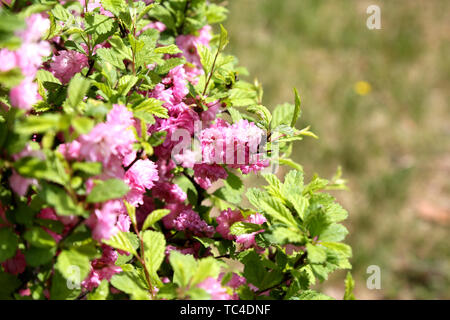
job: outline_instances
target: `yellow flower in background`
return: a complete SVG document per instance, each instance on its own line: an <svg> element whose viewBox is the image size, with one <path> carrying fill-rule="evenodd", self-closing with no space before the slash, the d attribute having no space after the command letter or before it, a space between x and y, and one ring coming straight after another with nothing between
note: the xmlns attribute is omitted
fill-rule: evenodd
<svg viewBox="0 0 450 320"><path fill-rule="evenodd" d="M355 83L354 88L355 92L359 95L364 96L370 93L372 89L371 84L365 81L357 81L359 82Z"/></svg>

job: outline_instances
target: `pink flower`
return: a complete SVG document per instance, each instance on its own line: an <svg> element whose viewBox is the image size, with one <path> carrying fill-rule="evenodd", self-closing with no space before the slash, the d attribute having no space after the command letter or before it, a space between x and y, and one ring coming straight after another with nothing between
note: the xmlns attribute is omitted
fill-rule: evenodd
<svg viewBox="0 0 450 320"><path fill-rule="evenodd" d="M58 149L61 154L63 154L64 157L69 160L75 160L79 158L80 157L80 153L81 143L76 140L72 141L74 142L59 145Z"/></svg>
<svg viewBox="0 0 450 320"><path fill-rule="evenodd" d="M180 203L184 202L187 198L187 194L176 184L175 184L168 182L157 182L153 188L152 191L152 195L156 198L162 199L163 200L169 203L174 202L180 202Z"/></svg>
<svg viewBox="0 0 450 320"><path fill-rule="evenodd" d="M102 280L111 281L112 276L123 271L119 266L114 265L117 260L118 256L118 252L111 247L103 244L102 247L103 252L101 257L91 262L91 271L87 278L81 283L83 287L90 291L95 288L98 287Z"/></svg>
<svg viewBox="0 0 450 320"><path fill-rule="evenodd" d="M40 14L33 14L26 19L26 24L27 26L25 30L17 32L17 35L22 38L23 42L37 42L44 34L50 27L50 23L49 19L45 18Z"/></svg>
<svg viewBox="0 0 450 320"><path fill-rule="evenodd" d="M50 69L55 76L57 78L64 84L69 82L74 75L79 72L85 67L89 66L88 62L88 58L83 54L76 51L71 50L69 51L63 50L59 51L59 55L53 56L52 61L50 64Z"/></svg>
<svg viewBox="0 0 450 320"><path fill-rule="evenodd" d="M214 164L215 165L205 164L194 164L194 179L202 188L207 189L212 185L212 183L220 179L225 179L228 177L228 173L226 171L222 166Z"/></svg>
<svg viewBox="0 0 450 320"><path fill-rule="evenodd" d="M202 68L202 67L198 53L198 46L200 45L209 46L209 43L212 38L211 31L211 26L208 25L199 30L199 36L189 35L181 35L176 38L176 43L179 48L183 51L183 55L187 61L193 64L198 68Z"/></svg>
<svg viewBox="0 0 450 320"><path fill-rule="evenodd" d="M113 169L116 164L113 158L117 159L126 166L132 162L136 156L136 153L133 149L133 144L135 141L134 133L130 129L134 124L133 114L121 105L114 105L112 110L108 113L106 122L96 125L89 134L80 136L77 141L81 144L80 151L80 157L89 161L99 161L103 163L105 167Z"/></svg>
<svg viewBox="0 0 450 320"><path fill-rule="evenodd" d="M200 215L191 209L188 209L181 211L177 217L174 221L175 229L179 231L187 231L191 232L194 236L201 236L205 235L207 237L212 237L215 231L213 227L208 225L205 221L201 220Z"/></svg>
<svg viewBox="0 0 450 320"><path fill-rule="evenodd" d="M16 275L24 272L26 267L26 262L25 257L21 251L17 249L16 255L12 258L9 259L5 261L1 264L3 267L5 272Z"/></svg>
<svg viewBox="0 0 450 320"><path fill-rule="evenodd" d="M208 110L204 111L201 113L201 117L202 121L206 123L215 120L217 115L220 111L221 103L220 101L217 101L207 104Z"/></svg>
<svg viewBox="0 0 450 320"><path fill-rule="evenodd" d="M1 62L0 67L0 71L3 72L9 71L17 66L17 60L16 56L14 52L4 48L0 50L0 60Z"/></svg>
<svg viewBox="0 0 450 320"><path fill-rule="evenodd" d="M146 191L146 189L150 189L154 186L154 182L159 179L156 165L152 161L148 160L137 160L132 166L125 174L125 182L131 187L130 194L127 198L132 205L143 204L143 196Z"/></svg>
<svg viewBox="0 0 450 320"><path fill-rule="evenodd" d="M103 204L102 209L95 209L94 214L93 213L85 223L92 229L92 237L96 240L100 241L103 239L108 239L115 235L119 230L117 226L117 220L120 214L126 214L126 211L124 207L122 202L118 200L112 200Z"/></svg>
<svg viewBox="0 0 450 320"><path fill-rule="evenodd" d="M243 220L244 219L240 210L232 210L229 208L226 210L221 212L219 216L216 219L218 225L216 229L217 232L225 239L230 240L234 240L235 236L231 234L230 233L230 227L235 223Z"/></svg>
<svg viewBox="0 0 450 320"><path fill-rule="evenodd" d="M37 185L38 183L36 179L29 178L25 178L20 175L14 170L9 180L10 185L14 192L15 192L20 196L25 196L28 190L29 186L33 185Z"/></svg>
<svg viewBox="0 0 450 320"><path fill-rule="evenodd" d="M259 233L265 232L263 228L262 230L254 232L253 233L236 236L236 242L242 245L243 249L255 248L257 252L261 252L263 249L258 246L255 241L255 236ZM264 216L258 213L250 215L243 221L250 223L257 224L261 225L267 221Z"/></svg>
<svg viewBox="0 0 450 320"><path fill-rule="evenodd" d="M203 162L211 164L217 163L219 164L224 163L233 168L240 169L244 175L252 171L257 172L270 165L268 159L264 159L263 154L261 154L259 149L264 134L263 130L259 128L253 123L246 120L241 120L231 125L218 118L215 124L203 130L200 135L202 151Z"/></svg>
<svg viewBox="0 0 450 320"><path fill-rule="evenodd" d="M175 220L182 211L191 209L191 206L183 204L184 203L174 202L175 203L170 203L166 204L165 208L170 210L170 213L167 215L162 219L164 226L167 229L171 229L175 228Z"/></svg>
<svg viewBox="0 0 450 320"><path fill-rule="evenodd" d="M120 214L118 218L117 225L118 229L123 232L127 232L130 230L131 222L130 217L127 215L129 214Z"/></svg>
<svg viewBox="0 0 450 320"><path fill-rule="evenodd" d="M232 297L229 295L226 289L222 287L220 281L211 277L209 277L197 285L200 288L205 290L211 296L211 300L231 300Z"/></svg>
<svg viewBox="0 0 450 320"><path fill-rule="evenodd" d="M255 236L259 233L264 232L263 229L259 231L248 234L244 234L237 236L230 234L230 227L235 223L241 221L261 225L266 222L265 217L258 213L253 214L245 218L244 218L239 210L235 210L227 209L226 211L222 211L220 215L216 219L218 225L216 229L217 232L222 235L223 238L230 240L234 240L238 243L242 245L243 249L255 248L257 250L263 250L255 243Z"/></svg>
<svg viewBox="0 0 450 320"><path fill-rule="evenodd" d="M51 52L49 43L45 41L42 41L37 43L33 42L29 43L22 43L21 47L15 52L16 56L17 65L25 76L33 78L35 77L37 71L42 63L42 58L48 56Z"/></svg>
<svg viewBox="0 0 450 320"><path fill-rule="evenodd" d="M21 109L30 110L35 103L40 99L38 92L38 88L37 84L33 82L30 78L25 78L19 85L10 90L10 100L12 105Z"/></svg>

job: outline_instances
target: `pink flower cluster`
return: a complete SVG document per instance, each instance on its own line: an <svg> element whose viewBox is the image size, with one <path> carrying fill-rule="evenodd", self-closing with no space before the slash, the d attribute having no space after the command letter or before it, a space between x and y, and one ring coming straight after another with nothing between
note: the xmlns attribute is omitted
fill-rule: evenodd
<svg viewBox="0 0 450 320"><path fill-rule="evenodd" d="M182 50L184 56L189 63L193 65L193 67L186 67L186 71L188 75L189 80L195 84L198 82L197 77L203 73L202 65L200 61L200 57L198 53L199 45L201 45L209 47L209 43L212 39L211 30L211 26L207 25L198 31L198 36L192 35L181 35L176 38L176 43L178 47Z"/></svg>
<svg viewBox="0 0 450 320"><path fill-rule="evenodd" d="M231 125L221 119L217 119L215 124L205 129L201 133L200 138L202 150L202 158L205 164L226 164L232 168L240 169L244 175L252 171L257 172L269 166L269 160L264 158L264 155L258 151L264 135L264 131L256 126L255 124L246 120L241 120Z"/></svg>
<svg viewBox="0 0 450 320"><path fill-rule="evenodd" d="M0 50L0 71L3 72L9 71L15 68L19 68L25 77L19 85L11 89L10 94L10 99L12 106L27 110L29 110L40 98L37 85L34 81L38 68L42 65L42 58L50 54L50 46L48 42L39 40L50 26L50 21L39 14L34 14L26 19L26 29L16 33L21 38L22 42L20 48L14 51L11 51L5 48Z"/></svg>
<svg viewBox="0 0 450 320"><path fill-rule="evenodd" d="M106 280L109 281L112 277L114 275L122 271L121 267L114 265L118 257L118 253L111 247L106 245L102 245L103 252L101 258L95 260L91 262L91 270L88 277L80 284L89 291L99 286L102 280Z"/></svg>
<svg viewBox="0 0 450 320"><path fill-rule="evenodd" d="M50 64L50 69L56 78L60 80L64 84L68 83L73 76L84 68L89 66L88 59L86 55L73 50L62 50L58 52L58 55L54 55Z"/></svg>
<svg viewBox="0 0 450 320"><path fill-rule="evenodd" d="M67 159L80 161L99 162L103 163L103 174L94 178L104 180L112 178L122 179L129 185L130 190L126 197L127 201L136 206L143 204L144 195L147 190L151 189L159 178L156 164L147 159L135 161L137 153L133 149L133 144L136 140L132 128L135 124L133 114L121 105L114 105L112 109L107 116L106 122L97 124L88 134L80 136L77 140L60 146L60 151ZM108 239L115 234L117 230L128 231L130 225L129 220L122 202L116 200L105 203L92 214L87 223L93 230L93 237L98 240ZM93 186L91 182L87 189L90 190ZM130 166L126 172L124 166Z"/></svg>
<svg viewBox="0 0 450 320"><path fill-rule="evenodd" d="M170 203L166 205L166 208L170 210L169 214L163 218L163 222L166 229L174 229L180 231L186 231L195 236L201 236L211 237L214 235L215 231L214 227L209 225L203 220L202 220L197 212L193 211L191 205L186 205L182 203Z"/></svg>

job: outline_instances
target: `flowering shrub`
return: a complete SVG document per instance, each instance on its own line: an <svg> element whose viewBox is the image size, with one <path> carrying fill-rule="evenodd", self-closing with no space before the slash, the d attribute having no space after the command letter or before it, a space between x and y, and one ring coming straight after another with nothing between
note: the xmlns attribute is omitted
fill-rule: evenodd
<svg viewBox="0 0 450 320"><path fill-rule="evenodd" d="M249 83L239 78L246 73L233 56L223 53L228 41L225 28L211 26L225 20L226 8L205 0L131 1L120 0L37 1L3 1L0 13L0 170L0 297L22 299L306 299L328 298L310 288L318 281L324 281L335 269L350 269L351 248L342 242L348 232L341 223L348 214L326 190L344 188L344 182L338 174L330 181L315 176L308 184L304 182L302 167L289 158L293 142L314 134L307 128L298 130L295 126L300 113L300 100L295 90L295 104L279 105L272 113L261 104L263 91L258 83ZM258 174L266 180L265 187L245 189L241 178ZM289 169L282 182L274 173L280 165ZM352 298L353 279L348 275L346 298Z"/></svg>

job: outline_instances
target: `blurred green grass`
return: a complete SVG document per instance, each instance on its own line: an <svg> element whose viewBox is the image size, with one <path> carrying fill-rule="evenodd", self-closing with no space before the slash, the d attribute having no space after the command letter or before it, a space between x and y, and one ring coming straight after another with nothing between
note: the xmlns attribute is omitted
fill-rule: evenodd
<svg viewBox="0 0 450 320"><path fill-rule="evenodd" d="M228 51L238 56L241 64L249 69L251 76L262 82L265 90L264 104L271 108L286 101L293 102L292 87L297 87L302 95L303 112L300 125L310 125L321 140L305 140L296 145L294 159L303 164L309 176L315 172L330 178L340 164L349 183L350 191L335 194L351 213L347 225L351 233L347 240L354 247L353 271L356 282L356 294L358 298L405 299L450 299L450 248L449 244L450 210L450 39L450 2L446 0L421 1L293 0L232 0L227 3L230 13L226 26L229 31L231 43ZM382 30L369 30L366 26L366 8L373 3L381 7ZM381 266L382 290L368 290L366 286L366 270L369 265ZM333 276L324 289L334 296L341 297L345 272L340 272ZM355 86L362 83L370 86L368 92L358 92Z"/></svg>

